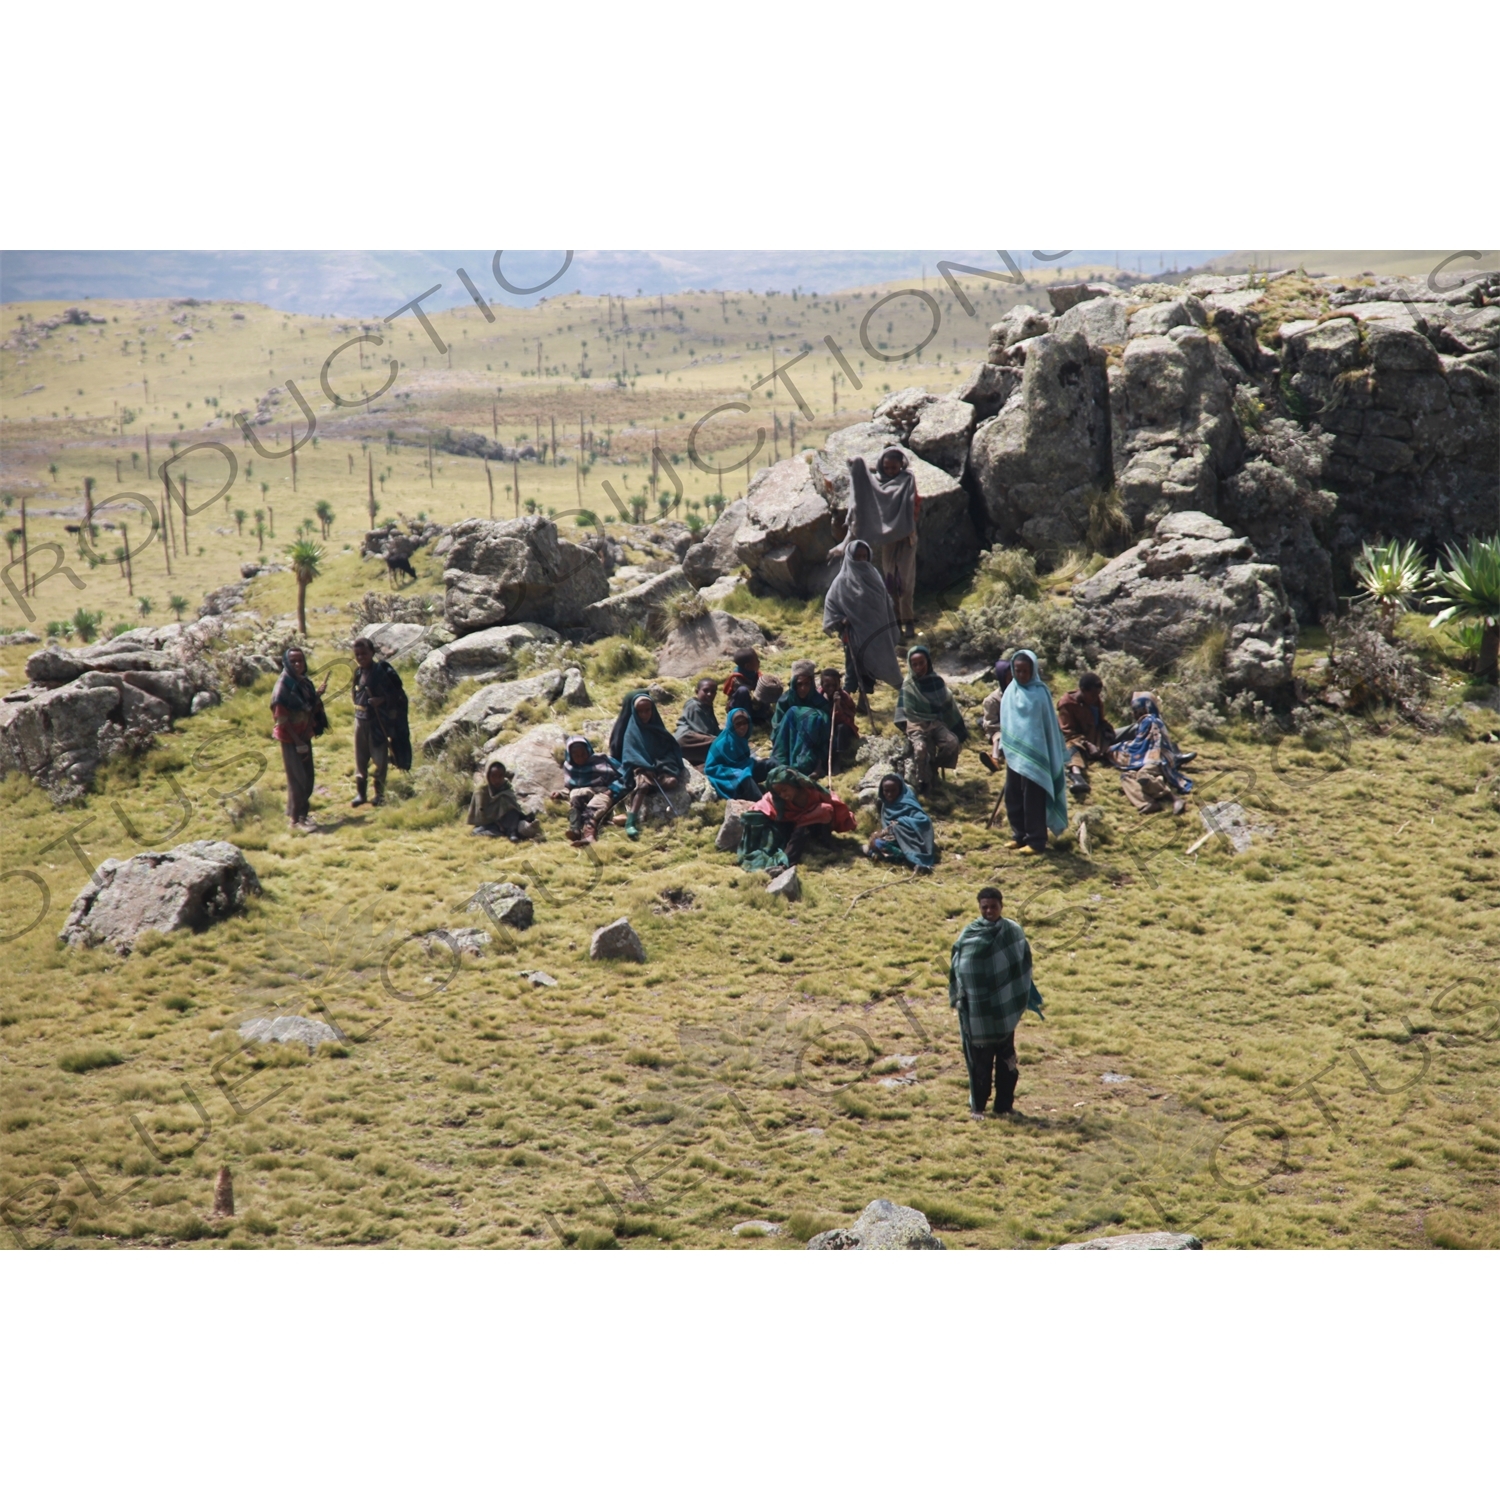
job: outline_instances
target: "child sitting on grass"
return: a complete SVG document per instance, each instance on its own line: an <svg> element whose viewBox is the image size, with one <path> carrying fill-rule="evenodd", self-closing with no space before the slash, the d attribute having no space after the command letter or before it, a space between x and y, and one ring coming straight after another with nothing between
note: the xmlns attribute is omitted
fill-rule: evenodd
<svg viewBox="0 0 1500 1500"><path fill-rule="evenodd" d="M540 837L540 829L535 819L527 816L521 806L504 763L493 759L486 767L484 783L476 788L472 795L467 818L474 836L504 837L514 842Z"/></svg>

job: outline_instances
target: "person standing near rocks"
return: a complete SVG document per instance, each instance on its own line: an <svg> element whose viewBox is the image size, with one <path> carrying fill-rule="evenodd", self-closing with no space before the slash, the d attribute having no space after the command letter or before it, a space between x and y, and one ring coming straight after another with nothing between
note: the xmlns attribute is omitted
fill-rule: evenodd
<svg viewBox="0 0 1500 1500"><path fill-rule="evenodd" d="M1034 652L1017 651L1011 661L1012 680L1001 700L1001 749L1006 763L1005 805L1013 836L1010 847L1023 854L1040 854L1046 850L1048 832L1058 835L1067 829L1066 753L1055 705L1042 679Z"/></svg>
<svg viewBox="0 0 1500 1500"><path fill-rule="evenodd" d="M359 808L367 802L368 771L373 758L375 770L374 806L382 806L389 761L394 759L399 769L410 770L411 758L407 697L398 672L387 662L377 658L370 640L356 640L353 647L356 667L351 686L355 713L356 795L350 806Z"/></svg>
<svg viewBox="0 0 1500 1500"><path fill-rule="evenodd" d="M286 811L289 822L294 829L314 830L309 806L315 780L312 740L326 730L328 722L320 692L309 675L304 651L292 646L283 655L283 670L274 686L271 701L273 736L280 744L287 783Z"/></svg>
<svg viewBox="0 0 1500 1500"><path fill-rule="evenodd" d="M963 1051L969 1077L969 1118L982 1121L993 1083L995 1116L1012 1115L1020 1068L1013 1038L1027 1009L1042 1017L1042 998L1034 985L1030 945L1019 924L1003 917L1003 895L998 887L986 886L978 892L979 918L964 928L950 949L949 1006L958 1011Z"/></svg>
<svg viewBox="0 0 1500 1500"><path fill-rule="evenodd" d="M823 632L838 635L845 647L845 666L852 688L868 695L879 681L899 690L901 675L896 644L899 638L899 628L891 595L878 568L874 564L871 543L858 537L845 543L840 571L831 583L824 599Z"/></svg>
<svg viewBox="0 0 1500 1500"><path fill-rule="evenodd" d="M907 639L915 634L914 596L920 499L905 453L899 447L888 447L881 455L873 474L861 456L847 460L852 484L848 538L869 543L895 604L902 636Z"/></svg>

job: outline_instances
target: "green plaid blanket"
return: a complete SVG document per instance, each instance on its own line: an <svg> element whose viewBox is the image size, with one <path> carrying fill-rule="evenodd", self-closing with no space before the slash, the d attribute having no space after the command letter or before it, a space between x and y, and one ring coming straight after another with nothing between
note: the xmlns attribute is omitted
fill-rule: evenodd
<svg viewBox="0 0 1500 1500"><path fill-rule="evenodd" d="M961 1011L970 1040L980 1045L996 1045L1014 1032L1027 1008L1042 1016L1042 999L1032 981L1032 958L1029 944L1020 925L1003 917L993 924L980 918L970 923L957 937L950 954L949 1005Z"/></svg>

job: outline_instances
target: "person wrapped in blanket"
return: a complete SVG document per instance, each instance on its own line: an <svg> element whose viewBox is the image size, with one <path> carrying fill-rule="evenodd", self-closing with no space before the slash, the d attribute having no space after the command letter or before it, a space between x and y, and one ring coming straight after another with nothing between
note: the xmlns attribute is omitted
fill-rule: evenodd
<svg viewBox="0 0 1500 1500"><path fill-rule="evenodd" d="M1021 925L1003 917L1003 895L997 887L987 886L978 892L979 918L964 928L950 949L949 1005L958 1012L963 1052L969 1076L970 1119L981 1121L993 1084L995 1093L995 1116L1011 1115L1020 1071L1013 1037L1027 1009L1042 1017L1044 1004L1033 980L1032 954Z"/></svg>
<svg viewBox="0 0 1500 1500"><path fill-rule="evenodd" d="M749 710L754 724L765 725L770 722L776 705L784 692L784 685L779 678L761 672L758 654L751 647L735 652L732 659L736 668L724 681L722 690L726 701L726 710L742 706Z"/></svg>
<svg viewBox="0 0 1500 1500"><path fill-rule="evenodd" d="M921 793L929 790L939 767L951 769L957 766L959 751L968 731L957 705L943 679L933 671L930 652L926 646L916 644L907 653L908 671L897 698L895 724L909 739L914 757L916 788Z"/></svg>
<svg viewBox="0 0 1500 1500"><path fill-rule="evenodd" d="M718 686L713 677L701 677L696 684L693 695L684 706L675 734L685 760L696 766L702 766L709 749L720 734L720 726L714 711L714 701Z"/></svg>
<svg viewBox="0 0 1500 1500"><path fill-rule="evenodd" d="M492 759L486 766L483 780L472 793L467 819L475 836L508 838L512 842L541 837L541 830L534 817L528 816L521 804L505 764L498 759Z"/></svg>
<svg viewBox="0 0 1500 1500"><path fill-rule="evenodd" d="M667 729L648 690L632 690L626 694L610 737L610 754L620 764L633 788L630 793L625 833L632 840L639 838L641 817L646 797L653 790L666 794L674 791L687 780L687 774L681 748Z"/></svg>
<svg viewBox="0 0 1500 1500"><path fill-rule="evenodd" d="M1068 826L1065 771L1066 753L1055 705L1042 679L1036 654L1022 649L1011 658L1012 679L1001 700L1001 748L1006 761L1005 805L1012 832L1011 848L1026 856L1045 852L1048 832L1060 836Z"/></svg>
<svg viewBox="0 0 1500 1500"><path fill-rule="evenodd" d="M1087 670L1079 678L1077 688L1062 695L1057 700L1056 709L1068 759L1066 773L1069 792L1075 795L1086 794L1091 790L1086 768L1093 763L1109 764L1109 749L1116 736L1115 728L1104 715L1102 703L1103 681L1096 673Z"/></svg>
<svg viewBox="0 0 1500 1500"><path fill-rule="evenodd" d="M709 748L704 764L705 775L718 794L726 800L758 800L763 794L763 783L773 766L773 761L754 758L750 745L751 717L747 708L730 709L725 727Z"/></svg>
<svg viewBox="0 0 1500 1500"><path fill-rule="evenodd" d="M1133 807L1144 815L1169 809L1180 816L1186 809L1185 797L1194 785L1179 769L1191 756L1178 751L1166 728L1157 697L1149 691L1137 691L1130 700L1133 725L1112 749L1111 760L1121 773L1121 790Z"/></svg>
<svg viewBox="0 0 1500 1500"><path fill-rule="evenodd" d="M931 874L937 856L933 826L917 798L899 775L891 773L881 779L878 790L881 829L872 835L867 845L867 851L871 858L909 863L919 874Z"/></svg>
<svg viewBox="0 0 1500 1500"><path fill-rule="evenodd" d="M1011 660L1002 656L995 661L993 674L997 684L996 689L985 697L982 704L982 729L990 744L989 750L979 752L979 758L990 774L998 773L1003 767L1003 750L1001 742L1001 705L1004 693L1012 679Z"/></svg>
<svg viewBox="0 0 1500 1500"><path fill-rule="evenodd" d="M854 812L840 799L809 778L780 765L768 772L765 795L742 815L737 862L746 869L763 870L797 865L815 833L850 832L855 828Z"/></svg>
<svg viewBox="0 0 1500 1500"><path fill-rule="evenodd" d="M607 754L595 752L590 741L582 735L571 735L565 742L564 770L567 783L566 789L551 793L552 800L569 802L569 841L578 844L589 844L595 841L599 822L611 806L625 792L625 780L620 764Z"/></svg>
<svg viewBox="0 0 1500 1500"><path fill-rule="evenodd" d="M820 694L832 705L833 763L836 769L847 769L853 764L859 745L855 698L843 688L843 676L837 669L829 668L820 673L818 681Z"/></svg>
<svg viewBox="0 0 1500 1500"><path fill-rule="evenodd" d="M820 778L827 773L832 704L816 689L816 665L803 658L792 665L792 685L777 702L772 719L772 760L809 777Z"/></svg>

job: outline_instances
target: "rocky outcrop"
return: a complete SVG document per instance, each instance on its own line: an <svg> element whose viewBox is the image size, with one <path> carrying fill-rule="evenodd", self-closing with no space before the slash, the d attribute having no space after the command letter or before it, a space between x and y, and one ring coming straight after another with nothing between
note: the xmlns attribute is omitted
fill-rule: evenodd
<svg viewBox="0 0 1500 1500"><path fill-rule="evenodd" d="M627 634L638 626L649 633L658 634L664 629L666 621L664 606L673 596L692 591L693 587L681 566L674 566L629 589L586 606L582 612L582 627L595 637Z"/></svg>
<svg viewBox="0 0 1500 1500"><path fill-rule="evenodd" d="M745 517L735 536L735 555L768 590L785 596L806 597L825 591L836 567L827 562L828 553L843 534L841 507L836 510L814 480L813 472L803 458L792 456L756 473L747 492Z"/></svg>
<svg viewBox="0 0 1500 1500"><path fill-rule="evenodd" d="M975 423L974 407L969 403L953 396L937 396L921 388L907 388L887 398L874 411L876 421L887 421L896 429L904 446L927 462L955 477L961 477L967 462L969 442Z"/></svg>
<svg viewBox="0 0 1500 1500"><path fill-rule="evenodd" d="M1129 549L1072 590L1075 604L1093 638L1110 649L1125 651L1154 667L1164 667L1201 642L1215 627L1225 631L1224 677L1230 689L1269 693L1289 682L1297 637L1296 619L1286 599L1278 567L1258 560L1251 543L1212 517L1197 512L1178 512L1162 518L1148 539Z"/></svg>
<svg viewBox="0 0 1500 1500"><path fill-rule="evenodd" d="M826 1231L812 1237L805 1247L810 1250L940 1250L945 1248L941 1239L934 1235L926 1216L917 1210L885 1199L877 1199L870 1204L849 1228Z"/></svg>
<svg viewBox="0 0 1500 1500"><path fill-rule="evenodd" d="M407 560L417 551L442 535L444 528L435 522L425 521L406 521L403 525L392 519L366 532L361 549L361 556L380 559L390 563Z"/></svg>
<svg viewBox="0 0 1500 1500"><path fill-rule="evenodd" d="M721 610L711 610L681 624L669 634L657 657L657 671L664 677L690 680L728 662L736 651L749 648L763 653L768 645L765 635L754 622L740 619Z"/></svg>
<svg viewBox="0 0 1500 1500"><path fill-rule="evenodd" d="M688 547L682 559L682 565L690 582L697 588L707 587L721 577L737 570L740 564L734 541L747 513L747 501L740 499L728 504L700 541Z"/></svg>
<svg viewBox="0 0 1500 1500"><path fill-rule="evenodd" d="M429 654L450 639L450 633L443 626L431 626L410 622L378 621L361 627L354 638L370 641L377 656L393 663L424 661Z"/></svg>
<svg viewBox="0 0 1500 1500"><path fill-rule="evenodd" d="M534 903L523 888L510 882L484 882L478 887L466 910L487 915L494 923L502 923L520 930L527 930L534 921Z"/></svg>
<svg viewBox="0 0 1500 1500"><path fill-rule="evenodd" d="M493 736L501 731L512 713L523 703L551 704L560 696L564 681L564 673L555 670L517 681L490 683L471 695L460 707L446 717L423 741L423 754L430 757L438 755L455 735L467 731Z"/></svg>
<svg viewBox="0 0 1500 1500"><path fill-rule="evenodd" d="M425 655L416 673L416 686L426 697L439 698L462 681L482 683L514 677L516 653L523 647L558 643L558 634L548 627L534 624L508 624L477 631L440 646ZM390 631L412 627L375 626L368 629Z"/></svg>
<svg viewBox="0 0 1500 1500"><path fill-rule="evenodd" d="M587 606L608 596L608 579L605 564L593 548L561 539L552 520L536 516L507 521L465 520L450 528L435 550L445 558L445 612L448 624L460 636L495 625L520 621L535 622L561 629L580 625Z"/></svg>
<svg viewBox="0 0 1500 1500"><path fill-rule="evenodd" d="M259 880L240 849L224 841L193 841L164 852L147 851L124 861L109 859L99 866L91 883L76 896L59 939L72 947L112 946L122 956L130 953L144 931L170 932L185 928L198 932L245 906L248 895L260 893Z"/></svg>
<svg viewBox="0 0 1500 1500"><path fill-rule="evenodd" d="M1013 360L1017 349L1025 349L1021 385L997 416L978 426L969 460L991 529L1004 542L1019 541L1035 551L1054 554L1079 542L1089 531L1091 496L1111 484L1109 419L1104 359L1077 330L1067 334L1047 333L1005 348L1004 355Z"/></svg>
<svg viewBox="0 0 1500 1500"><path fill-rule="evenodd" d="M200 656L204 644L221 626L214 620L197 624L138 629L71 651L54 644L32 655L25 664L30 685L8 693L0 703L0 771L20 770L63 802L85 794L99 764L120 753L142 751L176 719L192 714L194 702L216 693L216 678Z"/></svg>
<svg viewBox="0 0 1500 1500"><path fill-rule="evenodd" d="M903 448L922 501L918 525L917 585L921 588L940 588L969 572L978 553L978 536L972 520L970 498L960 479L922 458L903 443L901 428L884 419L835 431L812 458L811 467L815 483L835 513L835 525L841 539L846 532L850 484L847 462L858 455L873 467L885 447Z"/></svg>

